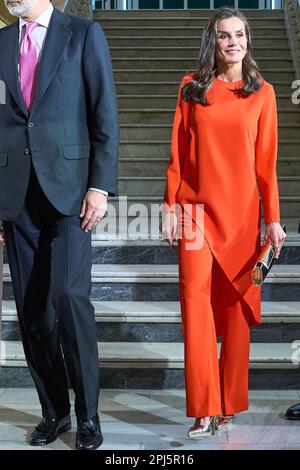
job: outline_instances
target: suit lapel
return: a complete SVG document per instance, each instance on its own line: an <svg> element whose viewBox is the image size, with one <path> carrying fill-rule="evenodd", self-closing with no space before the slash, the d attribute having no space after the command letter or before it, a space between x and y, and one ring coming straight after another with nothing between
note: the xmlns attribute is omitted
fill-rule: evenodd
<svg viewBox="0 0 300 470"><path fill-rule="evenodd" d="M58 66L62 58L63 52L69 41L72 34L71 29L67 26L70 21L68 17L54 8L50 21L39 65L36 92L31 114L39 101L45 93L54 76ZM19 30L18 21L1 31L0 52L0 67L3 73L7 87L14 98L16 103L26 116L29 114L21 92L18 69L19 57Z"/></svg>
<svg viewBox="0 0 300 470"><path fill-rule="evenodd" d="M28 116L28 111L21 92L18 69L19 57L19 32L18 21L6 28L1 32L0 53L0 67L5 78L5 83L15 101L24 114Z"/></svg>
<svg viewBox="0 0 300 470"><path fill-rule="evenodd" d="M53 78L60 62L62 58L63 52L69 41L72 34L71 29L67 26L70 21L68 17L60 12L56 9L54 9L50 21L39 65L35 98L31 112L32 114L39 101L45 93Z"/></svg>

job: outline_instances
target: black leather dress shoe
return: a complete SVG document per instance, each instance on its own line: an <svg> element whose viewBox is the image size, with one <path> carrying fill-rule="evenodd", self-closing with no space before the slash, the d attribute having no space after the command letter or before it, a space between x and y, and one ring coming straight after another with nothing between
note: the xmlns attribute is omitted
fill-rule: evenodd
<svg viewBox="0 0 300 470"><path fill-rule="evenodd" d="M300 403L299 403L297 404L296 404L287 409L285 416L289 419L300 420Z"/></svg>
<svg viewBox="0 0 300 470"><path fill-rule="evenodd" d="M99 417L97 414L94 418L84 421L78 420L78 426L76 436L76 440L75 445L78 450L93 450L98 448L103 442L103 438L100 427Z"/></svg>
<svg viewBox="0 0 300 470"><path fill-rule="evenodd" d="M31 435L30 439L29 444L33 446L40 446L48 444L56 440L60 433L69 431L71 428L71 420L70 415L60 419L53 419L43 418L37 426Z"/></svg>

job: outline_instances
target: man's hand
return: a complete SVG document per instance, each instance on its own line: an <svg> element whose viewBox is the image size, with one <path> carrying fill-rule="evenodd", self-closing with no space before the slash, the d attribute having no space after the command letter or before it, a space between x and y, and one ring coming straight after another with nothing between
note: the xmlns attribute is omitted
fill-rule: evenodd
<svg viewBox="0 0 300 470"><path fill-rule="evenodd" d="M83 217L83 220L81 226L86 232L91 231L104 216L106 212L107 208L107 197L103 194L97 191L89 190L86 194L83 200L80 216L78 217Z"/></svg>
<svg viewBox="0 0 300 470"><path fill-rule="evenodd" d="M273 223L266 224L266 226L264 238L264 244L268 241L270 241L275 247L275 256L276 260L278 258L284 241L286 237L286 234L282 228L279 222L271 222Z"/></svg>

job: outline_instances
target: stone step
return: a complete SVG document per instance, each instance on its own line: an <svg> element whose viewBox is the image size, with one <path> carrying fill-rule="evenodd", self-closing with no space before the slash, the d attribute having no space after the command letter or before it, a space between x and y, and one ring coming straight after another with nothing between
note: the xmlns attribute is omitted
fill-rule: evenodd
<svg viewBox="0 0 300 470"><path fill-rule="evenodd" d="M207 23L207 18L201 15L189 18L187 17L175 17L171 16L165 17L145 17L133 18L127 17L113 18L105 17L97 19L97 20L101 25L104 30L111 28L154 28L190 28L203 29ZM283 16L267 18L262 16L258 18L253 18L248 20L250 25L251 30L254 28L263 30L265 27L272 28L286 28Z"/></svg>
<svg viewBox="0 0 300 470"><path fill-rule="evenodd" d="M136 157L137 158L131 157L121 157L119 160L118 169L118 173L119 177L137 174L143 176L149 176L153 177L165 175L168 161L170 159L166 158ZM295 163L295 167L292 171L297 171L297 163ZM296 175L297 173L292 172Z"/></svg>
<svg viewBox="0 0 300 470"><path fill-rule="evenodd" d="M138 234L134 232L131 226L134 221L134 217L124 218L117 218L116 223L116 230L104 230L103 226L110 223L114 219L107 217L105 224L100 223L93 232L92 237L92 259L94 264L144 264L165 265L178 263L177 252L177 245L170 249L166 241L162 239L162 235L160 231L160 218L152 218L150 223L146 216L139 219L140 225L138 228ZM298 233L299 222L299 218L295 219L282 219L282 223L285 223L287 228L287 236L279 258L275 263L294 265L300 264L300 233ZM3 251L4 264L8 262L6 252L6 248L4 244ZM261 228L261 244L263 244L264 230L264 225L262 221Z"/></svg>
<svg viewBox="0 0 300 470"><path fill-rule="evenodd" d="M138 173L141 176L155 177L160 176L164 176L166 173L167 166L169 159L165 158L138 157L134 158L120 158L119 163L119 177L134 175ZM299 158L279 158L277 161L277 174L280 176L300 176L300 155Z"/></svg>
<svg viewBox="0 0 300 470"><path fill-rule="evenodd" d="M184 46L180 47L152 46L149 47L145 46L135 46L130 47L126 46L116 47L110 47L110 53L112 58L116 58L120 57L141 59L148 58L158 59L163 58L175 58L182 57L185 55L189 57L196 57L199 52L199 47ZM255 60L261 57L271 57L275 50L277 58L290 58L291 56L290 47L286 46L273 46L259 46L254 48L253 53Z"/></svg>
<svg viewBox="0 0 300 470"><path fill-rule="evenodd" d="M195 64L190 68L179 68L178 66L168 70L166 69L156 70L152 67L151 63L147 63L148 68L146 69L134 68L132 63L130 68L122 69L121 64L116 63L114 66L114 78L116 82L122 82L126 83L135 81L140 82L142 81L155 83L164 81L167 82L171 81L179 83L188 70L196 70L196 66ZM260 72L267 81L271 82L276 80L281 81L283 80L292 82L295 78L295 70L287 67L283 69L278 68L276 64L271 68L265 68L262 63L260 68Z"/></svg>
<svg viewBox="0 0 300 470"><path fill-rule="evenodd" d="M158 158L170 158L170 140L151 140L147 139L141 140L124 139L121 140L119 152L121 158L143 158L147 157ZM296 139L279 139L278 150L278 156L283 159L288 158L299 158L300 152L300 138Z"/></svg>
<svg viewBox="0 0 300 470"><path fill-rule="evenodd" d="M191 57L190 55L188 58L184 57L170 58L167 57L163 58L136 58L116 57L112 58L113 69L121 69L126 70L135 69L146 70L150 68L152 69L165 70L175 69L177 68L187 70L193 70L197 68L197 56ZM287 69L291 71L293 70L293 62L290 54L286 57L278 57L277 55L271 56L265 56L256 58L257 65L267 70L275 68L279 70L283 70Z"/></svg>
<svg viewBox="0 0 300 470"><path fill-rule="evenodd" d="M162 209L163 197L141 196L143 197L138 196L132 197L124 195L119 195L119 197L111 198L109 201L109 210L119 216L120 213L123 218L125 213L124 211L132 217L138 217L139 212L150 214L152 210L154 216ZM280 196L281 217L286 218L299 218L300 208L300 198L297 196ZM120 204L120 200L127 202ZM105 224L108 222L105 219Z"/></svg>
<svg viewBox="0 0 300 470"><path fill-rule="evenodd" d="M160 229L161 217L157 216L150 217L150 212L148 215L139 217L140 226L137 234L130 225L138 218L135 216L126 216L116 214L116 217L109 215L101 222L97 226L92 233L93 264L145 264L149 263L154 264L177 264L177 246L170 249L166 241L162 239L162 235ZM285 224L287 228L287 236L278 261L279 264L300 264L300 248L299 217L295 218L282 218L281 222ZM263 238L265 229L263 219L261 222L261 243L263 243ZM3 250L4 263L7 263L6 247L4 243Z"/></svg>
<svg viewBox="0 0 300 470"><path fill-rule="evenodd" d="M93 301L93 305L95 310L95 319L97 323L136 323L143 324L156 323L160 324L169 323L181 323L180 310L180 305L178 301L164 301L154 302L132 301L114 301ZM262 302L262 323L287 323L300 324L300 302L287 301L285 302ZM14 300L4 300L2 306L2 322L12 322L17 321L16 305Z"/></svg>
<svg viewBox="0 0 300 470"><path fill-rule="evenodd" d="M124 109L120 108L119 111L119 120L121 124L173 124L175 108L169 109ZM278 108L278 120L279 124L295 123L300 123L300 106L293 105L295 109Z"/></svg>
<svg viewBox="0 0 300 470"><path fill-rule="evenodd" d="M145 214L142 212L132 210L131 216L126 210L119 211L124 202L120 197L118 212L109 215L98 224L92 233L92 244L94 248L108 250L105 254L105 260L95 259L95 263L104 262L121 264L140 263L145 264L150 261L155 264L170 264L178 262L175 257L176 247L170 249L166 241L162 239L162 235L159 228L161 220L161 214L157 215L149 211ZM285 224L287 228L287 237L281 253L280 262L282 261L282 257L287 249L287 257L283 264L300 264L297 259L300 245L300 223L299 214L295 218L281 217L281 222ZM138 235L132 230L130 225L132 221L136 221L137 217L141 224ZM133 208L130 203L140 204L141 198L129 198L129 202L128 206ZM261 219L261 236L263 239L263 232L265 228L263 218ZM116 251L118 247L124 248L124 252L127 251L128 255L122 254L118 251ZM108 230L104 232L102 224L109 224ZM158 227L157 233L150 229L156 226ZM116 228L110 223L111 219L116 223ZM126 257L131 255L131 261Z"/></svg>
<svg viewBox="0 0 300 470"><path fill-rule="evenodd" d="M98 264L92 266L92 285L91 300L98 300L131 300L155 301L168 300L179 300L178 283L178 265L157 265L149 264L145 265L139 264L106 264L104 265ZM265 281L262 287L262 300L265 301L300 301L300 265L285 265L275 264ZM3 284L3 297L6 301L14 299L9 269L5 263L4 267Z"/></svg>
<svg viewBox="0 0 300 470"><path fill-rule="evenodd" d="M143 231L145 238L136 239L128 237L118 237L118 234L109 238L107 234L99 230L93 238L92 255L94 264L146 264L148 263L157 265L178 264L177 249L177 245L170 249L166 242L161 239L161 233L158 234L157 238L151 238L147 237L147 230ZM296 238L292 238L289 231L288 239L283 247L279 258L276 264L286 264L295 265L300 264L300 235ZM4 248L4 262L8 263L5 247ZM262 239L264 231L262 228ZM148 229L148 224L146 219L147 227Z"/></svg>
<svg viewBox="0 0 300 470"><path fill-rule="evenodd" d="M158 109L156 110L165 109L175 109L176 104L177 100L177 94L171 95L157 95L153 94L149 95L138 95L134 94L132 95L118 95L118 103L119 109L135 109L133 110L142 109ZM276 94L276 99L278 108L286 108L286 110L297 110L299 113L300 107L292 103L292 92L285 94Z"/></svg>
<svg viewBox="0 0 300 470"><path fill-rule="evenodd" d="M124 302L116 301L104 302L94 301L97 336L97 340L103 342L182 342L182 329L179 302L169 302L165 301L157 302ZM292 342L300 336L300 302L262 302L262 324L251 329L251 343L283 343ZM20 341L21 339L16 309L14 301L4 301L2 319L2 341Z"/></svg>
<svg viewBox="0 0 300 470"><path fill-rule="evenodd" d="M174 95L178 94L180 82L152 82L148 81L144 82L139 82L135 81L131 82L115 82L118 95L127 95L125 94L134 95L170 95L170 94ZM291 94L294 90L291 86L291 81L284 80L280 81L276 80L271 82L274 87L276 94Z"/></svg>
<svg viewBox="0 0 300 470"><path fill-rule="evenodd" d="M145 232L145 239L121 238L111 236L111 240L104 239L105 235L99 230L97 236L93 240L92 254L93 258L93 263L102 265L111 264L115 265L122 264L143 264L166 265L170 264L177 265L178 261L177 252L177 245L170 249L166 242L157 237L152 239L146 238L147 234ZM276 264L281 265L285 264L296 265L300 265L300 236L294 239L289 236L282 249ZM8 262L5 249L4 250L4 263ZM264 232L262 228L262 239ZM261 243L263 246L263 238Z"/></svg>
<svg viewBox="0 0 300 470"><path fill-rule="evenodd" d="M130 158L122 157L119 161L118 173L119 177L133 175L137 174L141 176L156 177L165 175L169 158L152 158L142 157ZM281 159L283 158L278 158L277 165L277 174L280 176L300 176L300 154L299 157Z"/></svg>
<svg viewBox="0 0 300 470"><path fill-rule="evenodd" d="M115 321L109 320L100 322L96 317L96 329L97 341L106 342L132 342L136 343L151 342L163 343L182 342L182 326L180 322L180 316L176 321L152 322L142 322L137 319L134 321ZM270 323L263 318L263 324L252 328L251 331L251 343L255 344L260 343L292 343L298 340L300 332L300 327L298 319L295 323L291 320L285 322L281 321ZM2 321L2 341L20 341L21 339L19 324L17 320Z"/></svg>
<svg viewBox="0 0 300 470"><path fill-rule="evenodd" d="M175 26L162 26L160 27L155 24L152 26L126 27L128 26L105 26L101 21L100 23L103 28L105 35L118 37L125 36L144 36L148 37L153 36L164 36L168 37L175 36L195 36L201 39L204 28L200 26L201 27L185 26L187 27ZM284 24L282 21L282 25L276 26L253 26L251 29L251 35L254 39L258 35L273 36L277 34L280 36L286 35L286 29Z"/></svg>
<svg viewBox="0 0 300 470"><path fill-rule="evenodd" d="M179 9L170 9L160 10L156 9L126 10L94 10L94 21L108 18L115 19L116 18L154 18L152 19L175 17L185 18L202 17L209 18L214 12L210 9L199 9L191 9L187 10ZM266 18L284 18L284 11L281 9L267 9L263 10L249 9L239 9L242 11L249 21L253 19Z"/></svg>
<svg viewBox="0 0 300 470"><path fill-rule="evenodd" d="M176 247L170 249L166 241L162 239L160 228L161 220L161 214L154 203L158 203L161 212L162 206L157 198L128 198L121 197L117 198L110 198L108 206L108 215L92 230L93 263L126 264L147 264L150 260L151 264L168 264L177 263ZM285 264L300 264L298 260L300 241L300 225L299 214L294 217L286 217L281 214L281 222L287 226L287 236L279 262ZM264 222L262 217L261 222L261 236L263 238ZM7 263L5 243L3 247L5 261ZM142 209L141 203L145 204L145 214ZM286 259L284 254L287 249ZM136 221L141 225L137 226Z"/></svg>
<svg viewBox="0 0 300 470"><path fill-rule="evenodd" d="M158 343L133 343L136 347L131 349L131 343L124 343L116 349L116 343L101 344L100 369L102 389L147 389L184 389L183 357L179 355L182 350L182 345L177 348L177 344L173 342L176 355L171 355L168 346L173 343L159 343L160 349L156 349ZM249 390L297 390L300 386L299 372L298 367L293 364L289 350L290 344L282 344L274 350L274 343L261 345L257 344L252 345L249 376ZM18 354L22 348L10 343L8 355L11 359L6 361L6 365L1 368L1 386L7 388L33 388L34 385L22 354ZM129 357L125 355L127 351L131 353ZM153 359L152 350L156 353ZM118 351L120 357L116 356Z"/></svg>
<svg viewBox="0 0 300 470"><path fill-rule="evenodd" d="M127 197L128 205L128 209L132 213L136 213L137 210L141 211L145 210L150 211L152 207L154 212L158 209L158 205L162 204L162 198L152 197L143 197L136 196L132 197ZM280 196L280 200L281 216L289 218L299 217L300 211L300 197L296 196ZM110 201L111 205L118 211L118 199L115 198ZM136 208L139 207L139 209Z"/></svg>
<svg viewBox="0 0 300 470"><path fill-rule="evenodd" d="M130 124L126 125L122 124L120 126L120 132L121 140L137 140L137 141L154 139L155 140L166 140L171 138L172 124L136 124ZM300 134L300 124L298 123L295 124L290 123L286 124L278 124L278 131L279 139L289 139L293 140L299 138ZM139 97L135 99L138 101Z"/></svg>
<svg viewBox="0 0 300 470"><path fill-rule="evenodd" d="M146 264L165 265L172 264L176 265L178 263L177 250L177 245L170 249L165 241L158 244L159 240L138 240L128 240L112 238L109 240L101 240L101 233L99 233L99 239L93 241L92 254L93 252L93 263L102 265L111 264L119 265L132 264L136 265L141 264ZM285 242L285 246L282 248L280 256L276 264L281 265L285 264L296 265L300 265L300 241L298 237L298 241L291 241ZM5 252L4 257L4 263L8 262L7 257Z"/></svg>
<svg viewBox="0 0 300 470"><path fill-rule="evenodd" d="M178 283L178 265L158 265L148 264L144 265L140 264L136 265L137 264L128 265L130 264L104 264L106 265L93 264L91 273L92 275L92 282L107 282L111 283L124 282L149 282L154 283L167 282ZM287 283L292 282L297 284L300 283L300 265L274 265L265 281L267 283ZM3 283L11 281L10 272L8 264L4 263L3 268Z"/></svg>
<svg viewBox="0 0 300 470"><path fill-rule="evenodd" d="M148 37L144 36L106 36L110 47L135 47L137 43L141 47L153 47L157 46L164 47L196 47L200 48L200 38L195 36L189 36L185 35L183 36L152 36ZM289 47L288 36L285 34L281 35L267 36L257 34L252 40L252 46L255 50L256 47L265 46L269 47L273 46L273 50L275 50L279 47Z"/></svg>
<svg viewBox="0 0 300 470"><path fill-rule="evenodd" d="M166 343L162 342L158 343L120 342L98 342L99 362L102 368L132 368L183 369L183 343ZM250 368L257 369L295 369L300 366L293 362L292 356L294 351L289 343L253 343L250 349ZM1 364L2 368L11 367L26 367L26 363L23 348L21 342L17 341L3 341L2 345Z"/></svg>
<svg viewBox="0 0 300 470"><path fill-rule="evenodd" d="M118 189L120 194L125 194L129 196L151 196L158 197L164 194L166 180L164 176L159 177L147 176L121 176L118 181ZM298 176L278 176L279 192L281 196L300 196L300 175Z"/></svg>

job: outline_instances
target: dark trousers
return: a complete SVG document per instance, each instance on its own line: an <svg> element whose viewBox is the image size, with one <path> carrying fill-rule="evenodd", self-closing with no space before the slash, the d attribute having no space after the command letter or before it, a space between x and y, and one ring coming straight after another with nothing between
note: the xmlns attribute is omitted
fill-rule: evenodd
<svg viewBox="0 0 300 470"><path fill-rule="evenodd" d="M7 252L25 356L41 402L43 416L51 418L65 416L70 412L70 407L66 369L72 386L75 392L75 411L78 419L85 420L95 416L97 412L99 389L99 374L96 329L93 306L89 299L91 288L91 267L92 263L91 232L85 233L81 226L81 219L77 216L66 216L57 211L49 202L42 190L32 166L29 185L24 205L17 219L12 222L4 221L3 225Z"/></svg>

